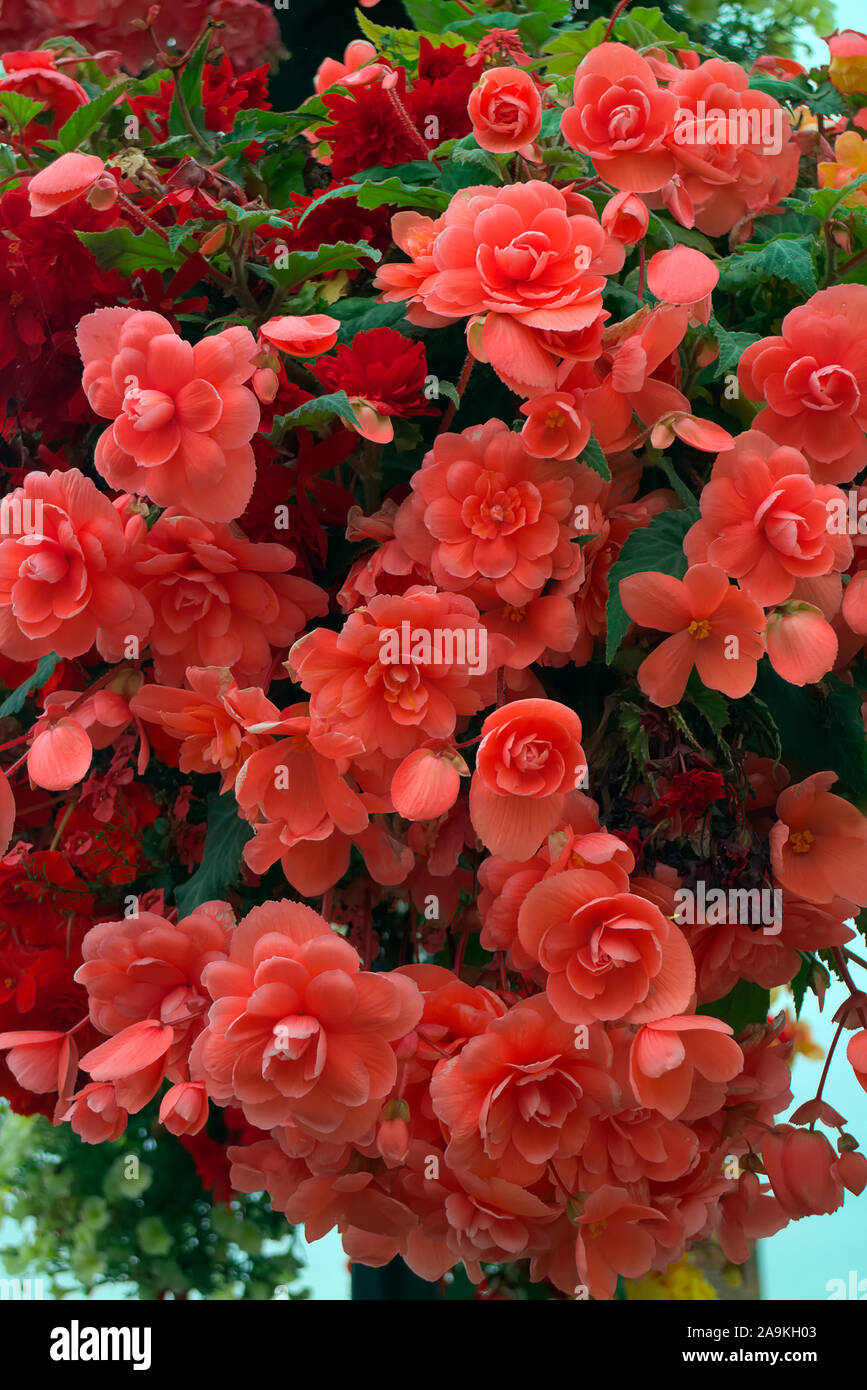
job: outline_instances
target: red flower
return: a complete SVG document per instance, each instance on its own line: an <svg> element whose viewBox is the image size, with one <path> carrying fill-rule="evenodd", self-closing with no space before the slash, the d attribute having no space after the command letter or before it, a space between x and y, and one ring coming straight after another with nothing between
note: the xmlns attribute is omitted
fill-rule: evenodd
<svg viewBox="0 0 867 1390"><path fill-rule="evenodd" d="M422 394L427 373L427 365L423 344L412 342L395 330L386 326L357 333L351 346L344 344L338 347L334 357L324 358L312 365L311 369L325 390L331 392L343 389L349 397L361 397L373 405L380 414L402 416L437 413L436 407L430 405Z"/></svg>

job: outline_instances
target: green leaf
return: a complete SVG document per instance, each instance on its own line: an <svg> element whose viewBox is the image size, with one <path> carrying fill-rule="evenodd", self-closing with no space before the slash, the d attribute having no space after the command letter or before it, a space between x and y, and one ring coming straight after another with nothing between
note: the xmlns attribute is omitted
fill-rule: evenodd
<svg viewBox="0 0 867 1390"><path fill-rule="evenodd" d="M51 652L40 658L35 672L28 679L6 698L0 707L0 718L18 713L23 707L26 700L31 691L41 686L49 678L60 659L55 653Z"/></svg>
<svg viewBox="0 0 867 1390"><path fill-rule="evenodd" d="M128 226L118 226L107 231L90 233L77 231L76 235L94 256L101 268L117 270L121 275L129 276L141 270L156 269L163 271L177 269L176 254L166 240L153 230L147 229L136 235Z"/></svg>
<svg viewBox="0 0 867 1390"><path fill-rule="evenodd" d="M320 397L303 404L288 414L276 417L273 422L272 434L279 437L288 429L317 427L337 417L344 420L353 427L358 422L348 397L343 390L332 394Z"/></svg>
<svg viewBox="0 0 867 1390"><path fill-rule="evenodd" d="M631 622L619 598L619 581L628 576L649 571L656 571L682 578L687 568L687 559L683 549L683 541L687 530L700 516L696 507L681 511L668 511L655 516L647 527L637 529L630 534L609 574L609 595L607 609L606 661L610 665L623 640Z"/></svg>
<svg viewBox="0 0 867 1390"><path fill-rule="evenodd" d="M781 236L757 248L749 245L719 263L720 271L719 287L722 292L749 289L773 279L785 281L810 296L818 290L812 257L813 239L807 236Z"/></svg>
<svg viewBox="0 0 867 1390"><path fill-rule="evenodd" d="M693 228L685 228L670 218L659 213L653 213L650 218L650 231L654 230L655 223L669 236L669 244L679 243L701 251L711 257L716 257L717 251L712 242L705 235Z"/></svg>
<svg viewBox="0 0 867 1390"><path fill-rule="evenodd" d="M393 327L400 323L402 332L411 334L419 331L415 326L405 323L404 316L406 306L404 302L379 303L368 298L356 297L349 297L338 300L328 307L328 314L341 321L341 327L338 337L338 342L351 342L357 333L384 326Z"/></svg>
<svg viewBox="0 0 867 1390"><path fill-rule="evenodd" d="M246 109L237 113L235 124L231 131L219 137L221 157L239 155L253 141L266 145L273 142L284 141L297 135L305 128L316 123L317 118L309 113L286 113Z"/></svg>
<svg viewBox="0 0 867 1390"><path fill-rule="evenodd" d="M45 107L45 103L33 100L21 93L13 91L5 91L0 94L0 112L13 127L20 129L30 123Z"/></svg>
<svg viewBox="0 0 867 1390"><path fill-rule="evenodd" d="M240 876L243 846L253 833L251 826L239 818L235 799L230 791L224 795L214 792L207 799L207 830L203 857L200 865L186 883L176 886L174 895L180 917L188 915L197 907L207 901L224 899L228 890L236 884Z"/></svg>
<svg viewBox="0 0 867 1390"><path fill-rule="evenodd" d="M407 186L400 179L393 177L382 182L369 180L339 187L323 194L307 207L298 222L299 228L312 212L326 202L336 198L355 198L360 208L371 210L384 205L430 209L440 211L448 206L450 199L448 193L441 189L427 185Z"/></svg>
<svg viewBox="0 0 867 1390"><path fill-rule="evenodd" d="M177 94L179 88L185 101L191 120L207 142L211 137L206 129L202 95L204 62L211 38L211 31L207 28L191 57L180 72L174 71L175 92L169 112L168 129L170 136L180 136L186 132L187 128Z"/></svg>
<svg viewBox="0 0 867 1390"><path fill-rule="evenodd" d="M718 1018L730 1024L736 1037L740 1035L751 1023L765 1023L770 1009L770 995L769 990L749 981L740 979L734 989L720 999L701 1005L697 1009L697 1013Z"/></svg>
<svg viewBox="0 0 867 1390"><path fill-rule="evenodd" d="M685 694L684 699L699 710L715 732L720 733L729 722L729 708L728 701L720 692L708 689L699 680L694 671L690 677Z"/></svg>
<svg viewBox="0 0 867 1390"><path fill-rule="evenodd" d="M818 686L796 687L785 681L773 671L768 661L761 660L754 693L767 704L780 735L783 758L794 783L815 772L828 770L836 773L839 781L832 789L833 793L851 799L863 810L867 810L867 748L861 716L862 695L835 675L826 676Z"/></svg>
<svg viewBox="0 0 867 1390"><path fill-rule="evenodd" d="M254 263L249 267L256 275L270 283L288 288L315 277L319 277L333 270L357 268L363 259L378 262L382 254L365 241L354 243L339 242L332 245L324 245L315 250L294 251L285 256L285 264L277 265Z"/></svg>
<svg viewBox="0 0 867 1390"><path fill-rule="evenodd" d="M810 986L813 970L816 963L815 958L811 953L800 952L802 960L798 973L790 983L794 1001L796 1018L800 1017L806 990Z"/></svg>
<svg viewBox="0 0 867 1390"><path fill-rule="evenodd" d="M672 488L685 507L698 507L698 500L688 486L680 477L673 463L669 458L662 456L658 461L657 465L665 474Z"/></svg>
<svg viewBox="0 0 867 1390"><path fill-rule="evenodd" d="M591 430L589 441L580 455L580 461L590 468L606 481L610 481L611 473L605 455Z"/></svg>
<svg viewBox="0 0 867 1390"><path fill-rule="evenodd" d="M735 370L743 353L750 344L759 340L760 335L746 332L730 332L721 325L715 317L711 316L709 326L717 340L719 347L719 355L715 364L717 376Z"/></svg>
<svg viewBox="0 0 867 1390"><path fill-rule="evenodd" d="M78 108L67 120L58 132L56 143L60 151L64 153L73 151L83 144L98 127L106 113L114 106L125 90L125 83L121 83L103 92L86 105Z"/></svg>

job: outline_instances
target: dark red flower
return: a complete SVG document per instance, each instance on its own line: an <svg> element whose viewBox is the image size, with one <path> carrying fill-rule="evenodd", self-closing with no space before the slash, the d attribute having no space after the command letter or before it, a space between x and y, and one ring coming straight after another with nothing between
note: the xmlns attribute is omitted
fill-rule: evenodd
<svg viewBox="0 0 867 1390"><path fill-rule="evenodd" d="M331 393L342 389L349 397L362 397L371 403L380 414L392 416L406 416L439 413L422 394L428 372L424 347L420 342L413 342L391 328L382 327L357 333L351 346L342 344L333 356L320 358L311 368L325 390Z"/></svg>
<svg viewBox="0 0 867 1390"><path fill-rule="evenodd" d="M726 793L724 779L719 773L710 769L698 768L676 774L672 779L668 789L658 800L657 806L666 815L680 815L685 831L691 829L693 825L705 815L713 803L724 798Z"/></svg>

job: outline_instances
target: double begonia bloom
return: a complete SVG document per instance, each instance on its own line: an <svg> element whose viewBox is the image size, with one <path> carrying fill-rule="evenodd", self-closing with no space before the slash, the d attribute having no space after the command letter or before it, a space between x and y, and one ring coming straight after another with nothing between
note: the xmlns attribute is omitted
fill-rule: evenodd
<svg viewBox="0 0 867 1390"><path fill-rule="evenodd" d="M651 195L651 206L667 201L676 218L712 237L728 233L741 221L773 207L794 188L798 174L799 150L791 134L788 114L773 97L750 87L747 73L738 64L714 58L675 74L668 91L679 102L674 129L667 143L677 162L677 188L669 184L670 196Z"/></svg>
<svg viewBox="0 0 867 1390"><path fill-rule="evenodd" d="M559 1156L569 1158L579 1151L588 1131L590 1116L616 1104L620 1094L610 1074L612 1048L602 1028L588 1030L587 1047L577 1048L574 1028L563 1022L542 995L515 1006L501 1019L492 1022L485 1033L468 1041L458 1056L437 1065L429 1090L434 1111L450 1136L446 1159L460 1169L476 1171L479 1154L495 1162L497 1173L507 1180L529 1187L542 1175L548 1162Z"/></svg>
<svg viewBox="0 0 867 1390"><path fill-rule="evenodd" d="M867 285L847 284L820 291L783 318L780 336L763 338L747 347L738 364L739 385L749 400L767 402L755 419L753 426L782 445L801 450L809 458L816 481L831 483L848 482L867 465L867 357L863 348L867 327Z"/></svg>
<svg viewBox="0 0 867 1390"><path fill-rule="evenodd" d="M174 1037L173 1027L154 1019L146 1019L132 1024L85 1054L79 1065L92 1076L94 1082L107 1082L113 1084L118 1103L130 1113L137 1113L153 1098L164 1080Z"/></svg>
<svg viewBox="0 0 867 1390"><path fill-rule="evenodd" d="M195 1078L205 1080L210 1097L220 1103L239 1102L250 1123L269 1128L289 1121L317 1136L338 1139L370 1105L388 1095L398 1074L394 1045L420 1022L424 1002L415 984L403 974L362 972L359 954L311 908L284 900L255 907L232 932L228 960L207 965L202 978L213 1000L208 1027L194 1047L190 1070Z"/></svg>
<svg viewBox="0 0 867 1390"><path fill-rule="evenodd" d="M98 439L94 465L110 485L120 491L143 494L162 507L177 505L193 516L212 522L229 522L243 513L252 493L256 469L251 440L260 421L259 403L245 383L253 375L256 343L249 329L237 325L205 338L193 346L182 339L164 317L152 311L118 307L99 309L81 319L76 336L84 367L83 387L93 410L113 423Z"/></svg>
<svg viewBox="0 0 867 1390"><path fill-rule="evenodd" d="M834 535L829 528L829 506L833 501L845 506L845 499L838 488L813 481L808 460L797 450L781 446L762 432L753 429L737 437L733 447L715 461L710 480L700 495L701 519L688 532L683 546L691 564L710 562L738 581L744 592L764 607L790 599L797 580L845 570L852 560L852 540L846 535Z"/></svg>
<svg viewBox="0 0 867 1390"><path fill-rule="evenodd" d="M661 189L675 174L675 159L665 143L674 126L679 101L669 92L660 88L648 62L628 46L616 43L602 43L588 53L576 71L573 88L573 105L564 112L561 123L562 136L574 147L591 158L602 180L614 187L634 194Z"/></svg>
<svg viewBox="0 0 867 1390"><path fill-rule="evenodd" d="M128 539L122 519L110 500L76 468L47 474L32 471L5 501L11 532L0 535L0 650L8 657L21 662L52 652L69 659L86 653L95 642L105 660L120 660L126 636L145 638L153 615L131 571Z"/></svg>
<svg viewBox="0 0 867 1390"><path fill-rule="evenodd" d="M627 615L642 626L672 633L641 665L637 674L641 688L655 704L665 707L679 702L694 666L704 684L733 698L743 697L755 684L758 659L763 655L765 619L762 609L749 596L730 585L724 572L713 564L692 565L682 581L657 571L627 576L619 582L619 596Z"/></svg>
<svg viewBox="0 0 867 1390"><path fill-rule="evenodd" d="M42 104L45 110L36 114L43 116L46 112L51 116L49 125L32 120L25 125L22 135L24 145L31 145L47 136L55 137L67 120L79 107L88 104L89 98L85 88L67 73L58 70L53 52L39 49L29 51L7 52L2 54L3 74L0 78L0 93L17 94Z"/></svg>
<svg viewBox="0 0 867 1390"><path fill-rule="evenodd" d="M691 1110L690 1118L712 1113L720 1108L725 1094L724 1085L740 1074L744 1064L743 1052L732 1036L733 1029L720 1019L708 1016L687 1015L653 1020L645 1024L635 1036L630 1052L629 1065L630 1084L640 1103L661 1113L669 1119L675 1119L690 1107L696 1084L696 1073L707 1082L705 1101L696 1111Z"/></svg>
<svg viewBox="0 0 867 1390"><path fill-rule="evenodd" d="M836 32L825 39L830 52L829 71L829 79L836 89L842 93L855 95L867 92L867 35L850 29Z"/></svg>
<svg viewBox="0 0 867 1390"><path fill-rule="evenodd" d="M530 859L544 838L563 819L569 794L576 790L586 773L586 760L581 744L581 721L574 711L554 700L530 699L511 702L490 714L483 723L470 792L470 814L475 832L492 853L514 860Z"/></svg>
<svg viewBox="0 0 867 1390"><path fill-rule="evenodd" d="M867 906L867 819L854 805L829 791L837 778L833 772L821 772L785 789L778 798L776 808L778 819L770 831L771 863L776 881L797 895L815 903L826 903L837 897L844 897L861 906Z"/></svg>
<svg viewBox="0 0 867 1390"><path fill-rule="evenodd" d="M150 637L158 682L180 686L187 666L228 668L239 682L260 683L266 678L274 649L288 648L311 618L328 612L327 594L311 581L290 573L295 564L295 552L282 544L249 542L236 527L192 518L172 507L161 515L136 552L135 569L142 592L154 614Z"/></svg>
<svg viewBox="0 0 867 1390"><path fill-rule="evenodd" d="M212 961L225 958L234 917L227 903L205 903L175 924L155 913L142 911L135 917L101 923L91 928L82 941L83 962L74 978L87 989L91 1022L101 1033L120 1035L132 1024L150 1020L173 1030L168 1061L172 1065L186 1057L192 1039L201 1028L210 1002L202 983L202 971Z"/></svg>
<svg viewBox="0 0 867 1390"><path fill-rule="evenodd" d="M206 668L188 667L186 673L187 689L151 684L143 685L129 703L135 718L160 725L170 737L182 741L177 765L182 772L222 773L222 792L231 787L246 759L269 741L268 733L252 733L249 726L279 719L279 712L259 687L239 688L227 668L211 667Z"/></svg>
<svg viewBox="0 0 867 1390"><path fill-rule="evenodd" d="M774 1194L789 1218L795 1220L808 1215L829 1214L842 1206L845 1186L835 1171L836 1154L824 1134L781 1124L764 1136L761 1146L763 1164Z"/></svg>
<svg viewBox="0 0 867 1390"><path fill-rule="evenodd" d="M525 951L547 971L546 994L553 1007L563 1020L575 1024L614 1020L638 1024L686 1010L695 987L695 969L692 954L681 931L651 902L628 891L628 880L622 869L623 891L612 892L611 865L608 872L587 868L572 869L542 880L531 889L518 913L518 936Z"/></svg>
<svg viewBox="0 0 867 1390"><path fill-rule="evenodd" d="M359 741L363 751L399 759L430 739L450 739L454 733L458 717L471 715L494 700L494 674L507 647L505 639L487 635L470 600L462 595L436 592L433 588L417 586L401 596L378 596L349 616L339 634L319 627L294 644L287 664L294 677L310 695L311 724L315 733L337 731Z"/></svg>
<svg viewBox="0 0 867 1390"><path fill-rule="evenodd" d="M468 113L473 124L473 134L479 147L494 153L522 152L528 155L541 129L542 101L539 89L530 73L518 66L488 68L472 92L468 104Z"/></svg>
<svg viewBox="0 0 867 1390"><path fill-rule="evenodd" d="M479 334L469 335L470 351L488 363L509 387L525 397L554 387L557 341L589 331L602 314L602 293L607 277L623 266L624 248L603 230L589 201L538 180L498 188L476 187L458 191L437 225L420 219L400 224L404 240L418 247L418 274L393 266L379 273L376 284L392 298L418 298L424 315L419 319L415 303L407 312L411 321L430 323L485 316Z"/></svg>
<svg viewBox="0 0 867 1390"><path fill-rule="evenodd" d="M402 503L395 518L395 536L409 556L429 568L439 588L461 592L480 585L479 592L515 605L525 604L540 592L550 579L570 579L581 567L580 548L574 542L574 478L565 465L537 460L504 422L495 419L458 434L440 434L411 481L413 495Z"/></svg>

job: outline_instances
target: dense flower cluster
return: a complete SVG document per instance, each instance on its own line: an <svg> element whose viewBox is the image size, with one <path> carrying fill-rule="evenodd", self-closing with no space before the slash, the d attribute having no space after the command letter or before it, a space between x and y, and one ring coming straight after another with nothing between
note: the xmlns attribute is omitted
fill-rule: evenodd
<svg viewBox="0 0 867 1390"><path fill-rule="evenodd" d="M595 45L575 26L529 57L517 29L468 24L450 42L377 28L318 70L315 95L295 114L272 111L260 59L277 37L272 11L254 0L213 0L164 21L142 7L38 1L0 82L42 108L8 106L11 168L0 193L0 383L7 482L0 504L0 945L0 1090L22 1114L39 1110L92 1144L118 1139L144 1107L239 1193L262 1193L312 1240L337 1227L351 1260L379 1266L399 1255L424 1279L518 1262L562 1296L612 1299L620 1279L662 1278L701 1240L741 1264L754 1241L867 1187L867 1160L822 1092L786 1119L798 1025L771 1009L771 989L823 995L832 970L849 993L837 1016L851 1066L867 1090L867 1015L848 946L867 898L867 521L867 229L848 187L864 166L849 109L814 139L797 124L809 76L765 58L753 70L689 50L654 12L658 45L634 51L616 15ZM108 45L130 73L152 65L133 97L84 52ZM63 57L37 45L57 25L85 48ZM861 48L835 53L841 104Z"/></svg>

